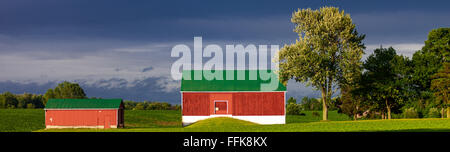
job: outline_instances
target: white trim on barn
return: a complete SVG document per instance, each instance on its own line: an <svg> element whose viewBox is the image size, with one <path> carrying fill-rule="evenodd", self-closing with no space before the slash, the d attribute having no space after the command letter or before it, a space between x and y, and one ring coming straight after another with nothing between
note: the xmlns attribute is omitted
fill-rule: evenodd
<svg viewBox="0 0 450 152"><path fill-rule="evenodd" d="M85 109L79 108L69 108L65 109L61 108L62 109L53 108L51 109L43 109L46 110L100 110L98 109L103 110L117 110L120 108L83 108Z"/></svg>
<svg viewBox="0 0 450 152"><path fill-rule="evenodd" d="M103 129L104 127L104 125L90 126L64 126L50 125L46 125L46 129L57 129L72 128L99 128ZM110 128L117 128L117 126L115 125L110 125Z"/></svg>
<svg viewBox="0 0 450 152"><path fill-rule="evenodd" d="M223 115L211 115L209 116L182 116L182 122L183 126L189 125L195 122L206 119L210 118L219 117L229 117L242 120L253 122L259 124L285 124L285 115L269 115L271 116L266 115L260 116L261 115L255 116L243 116Z"/></svg>

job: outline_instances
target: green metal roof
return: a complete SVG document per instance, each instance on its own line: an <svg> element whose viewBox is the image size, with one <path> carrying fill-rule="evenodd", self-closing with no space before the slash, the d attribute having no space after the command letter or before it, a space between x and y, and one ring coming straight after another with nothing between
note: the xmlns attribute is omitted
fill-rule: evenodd
<svg viewBox="0 0 450 152"><path fill-rule="evenodd" d="M207 71L212 73L217 72L222 72L223 76L223 80L217 80L215 79L211 80L207 80L202 73L206 71L203 70L183 70L183 77L181 83L181 91L225 91L223 92L230 91L286 91L286 87L279 81L278 75L271 70L217 70ZM270 73L271 78L267 80L260 79L260 72ZM238 72L245 72L245 76L244 80L238 80L237 77ZM229 74L234 71L234 80L228 80L226 77L227 73ZM256 80L250 80L249 75L252 72L256 72ZM198 78L203 78L200 80L195 80L195 76L198 76ZM266 86L271 83L273 85ZM188 78L190 74L190 80Z"/></svg>
<svg viewBox="0 0 450 152"><path fill-rule="evenodd" d="M48 109L119 109L122 102L122 99L49 99L47 103L45 108Z"/></svg>

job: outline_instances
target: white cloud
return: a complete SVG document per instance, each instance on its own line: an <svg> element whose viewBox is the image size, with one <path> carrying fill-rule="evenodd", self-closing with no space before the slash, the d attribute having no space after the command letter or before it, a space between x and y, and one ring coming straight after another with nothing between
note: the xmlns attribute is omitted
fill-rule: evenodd
<svg viewBox="0 0 450 152"><path fill-rule="evenodd" d="M9 81L29 83L38 83L42 84L47 82L68 80L66 81L82 80L87 84L95 84L101 80L116 79L123 79L128 82L126 85L131 86L135 85L133 82L151 77L167 77L170 73L170 44L158 44L151 48L152 52L117 52L116 49L124 49L128 46L132 49L143 46L152 46L149 44L136 45L111 46L105 46L105 44L110 44L115 43L103 41L98 43L93 42L82 45L81 51L69 51L75 49L81 45L75 45L83 42L58 43L52 46L51 42L46 41L41 44L37 42L29 42L25 41L18 45L15 43L3 43L0 46L1 57L0 55L0 81ZM112 87L126 83L119 83L115 84L98 84L96 85ZM151 70L146 72L141 71L150 66L155 67ZM86 50L88 44L92 46L92 50ZM126 42L120 43L118 44L126 44Z"/></svg>

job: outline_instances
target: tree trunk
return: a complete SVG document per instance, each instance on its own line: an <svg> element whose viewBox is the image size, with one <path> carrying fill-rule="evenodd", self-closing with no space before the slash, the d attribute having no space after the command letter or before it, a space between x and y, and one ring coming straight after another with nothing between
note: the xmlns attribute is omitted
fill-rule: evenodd
<svg viewBox="0 0 450 152"><path fill-rule="evenodd" d="M388 118L390 121L391 117L391 109L388 105L387 107Z"/></svg>
<svg viewBox="0 0 450 152"><path fill-rule="evenodd" d="M355 115L353 116L355 121L357 120L357 114L353 114Z"/></svg>
<svg viewBox="0 0 450 152"><path fill-rule="evenodd" d="M445 113L443 112L445 111L443 107L441 109L441 118L444 118Z"/></svg>
<svg viewBox="0 0 450 152"><path fill-rule="evenodd" d="M323 102L323 120L328 120L328 112L327 108L326 99L324 99Z"/></svg>
<svg viewBox="0 0 450 152"><path fill-rule="evenodd" d="M450 118L450 106L448 106L447 109L447 118Z"/></svg>
<svg viewBox="0 0 450 152"><path fill-rule="evenodd" d="M388 102L388 99L385 99L387 111L389 121L391 118L391 108Z"/></svg>
<svg viewBox="0 0 450 152"><path fill-rule="evenodd" d="M323 109L322 107L323 111L323 120L327 120L328 116L327 106L326 102L327 98L326 94L328 93L325 92L325 88L322 87L322 97Z"/></svg>
<svg viewBox="0 0 450 152"><path fill-rule="evenodd" d="M385 119L385 116L384 111L381 111L381 119Z"/></svg>

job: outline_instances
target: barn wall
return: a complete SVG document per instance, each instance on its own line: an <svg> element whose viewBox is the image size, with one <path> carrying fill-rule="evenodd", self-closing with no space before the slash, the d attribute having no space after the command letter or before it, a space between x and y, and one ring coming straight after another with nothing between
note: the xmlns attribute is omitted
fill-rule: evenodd
<svg viewBox="0 0 450 152"><path fill-rule="evenodd" d="M284 92L247 92L243 93L233 93L233 116L259 115L284 115L285 110Z"/></svg>
<svg viewBox="0 0 450 152"><path fill-rule="evenodd" d="M214 100L228 100L228 106L229 114L236 116L244 116L267 115L285 115L285 101L284 92L229 92L223 93L213 92L201 93L183 92L183 115L188 116L205 116L214 115Z"/></svg>
<svg viewBox="0 0 450 152"><path fill-rule="evenodd" d="M183 97L182 110L183 115L200 116L209 116L210 114L210 100L209 93L183 93Z"/></svg>
<svg viewBox="0 0 450 152"><path fill-rule="evenodd" d="M46 110L46 116L45 120L46 126L58 126L65 127L63 126L73 127L77 127L100 126L104 126L108 124L112 127L117 126L117 110ZM108 121L110 123L108 123L104 121Z"/></svg>
<svg viewBox="0 0 450 152"><path fill-rule="evenodd" d="M210 93L210 108L211 106L210 111L210 115L215 114L215 110L214 108L215 104L214 101L217 100L224 100L228 101L228 114L232 114L233 109L232 107L233 103L232 98L233 100L232 93Z"/></svg>
<svg viewBox="0 0 450 152"><path fill-rule="evenodd" d="M119 122L118 127L120 128L124 128L125 127L124 124L124 110L122 105L121 107L118 111L118 117L119 115L118 120L118 124Z"/></svg>

